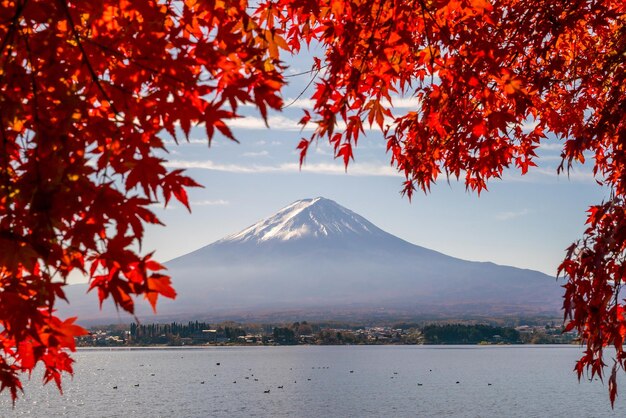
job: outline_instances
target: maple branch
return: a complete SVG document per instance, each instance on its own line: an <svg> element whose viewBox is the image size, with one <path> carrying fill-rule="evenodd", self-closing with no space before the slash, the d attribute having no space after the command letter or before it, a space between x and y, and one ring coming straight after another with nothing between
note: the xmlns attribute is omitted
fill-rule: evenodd
<svg viewBox="0 0 626 418"><path fill-rule="evenodd" d="M41 131L41 125L39 117L39 97L36 79L36 73L37 71L28 39L28 37L20 29L20 35L23 39L30 67L30 75L31 87L33 95L33 108L35 127L36 131ZM34 147L36 174L37 182L41 184L40 154L39 146ZM30 244L43 258L47 257L49 251L41 250L42 245ZM53 231L52 220L49 216L45 216L44 221L47 225L48 232ZM42 240L46 240L45 236L37 231L37 234L32 236L40 236ZM46 269L47 267L47 263L45 263ZM38 133L41 135L42 131Z"/></svg>
<svg viewBox="0 0 626 418"><path fill-rule="evenodd" d="M318 72L323 69L327 68L329 64L325 64L317 69L313 69L305 71L298 73L287 75L283 75L283 78L290 78L299 76L313 73L314 72Z"/></svg>
<svg viewBox="0 0 626 418"><path fill-rule="evenodd" d="M35 125L40 126L38 102L39 102L38 96L39 98L36 82L36 73L35 64L32 56L32 52L28 41L28 37L20 30L19 32L23 39L27 53L29 63L31 68L30 69L31 86L33 94L33 102L34 117Z"/></svg>
<svg viewBox="0 0 626 418"><path fill-rule="evenodd" d="M305 87L298 95L298 96L289 103L281 108L281 110L288 108L297 102L303 95L311 85L318 75L321 69L317 69L319 70L316 70L315 75L310 79L308 83Z"/></svg>
<svg viewBox="0 0 626 418"><path fill-rule="evenodd" d="M188 82L184 80L167 73L158 70L152 67L146 65L139 62L135 59L131 59L119 51L109 47L91 39L88 38L84 40L98 47L104 51L110 53L123 60L127 60L131 63L140 68L180 83L184 86L191 86L196 84Z"/></svg>
<svg viewBox="0 0 626 418"><path fill-rule="evenodd" d="M9 45L9 41L12 37L15 30L18 22L28 1L29 0L25 0L21 3L18 3L15 14L11 19L11 25L8 31L6 36L3 40L2 44L0 46L0 54L4 54L4 49Z"/></svg>
<svg viewBox="0 0 626 418"><path fill-rule="evenodd" d="M9 198L11 195L10 191L11 187L9 167L9 158L7 150L8 140L6 136L5 127L2 121L4 118L2 112L0 112L0 131L2 139L2 162L3 168L2 177L4 181L4 186L5 190L3 194L7 197L7 201L6 205L8 209L11 205ZM10 209L8 212L11 213Z"/></svg>
<svg viewBox="0 0 626 418"><path fill-rule="evenodd" d="M435 19L430 12L425 4L424 0L418 0L421 6L421 10L422 18L424 21L425 35L426 41L429 51L430 63L431 69L430 73L431 81L431 86L434 82L434 77L435 61L432 46L430 39L433 36L429 33L430 31L426 23L426 14L427 12L431 20L438 28L439 26Z"/></svg>
<svg viewBox="0 0 626 418"><path fill-rule="evenodd" d="M364 55L361 61L361 65L358 72L362 75L365 64L365 62L369 54L372 50L374 38L375 28L377 28L381 13L382 9L382 4L378 4L378 8L374 22L368 42L368 46Z"/></svg>
<svg viewBox="0 0 626 418"><path fill-rule="evenodd" d="M63 0L59 0L58 3L63 7L65 14L67 18L74 38L81 53L83 62L87 67L92 79L101 93L109 104L111 108L116 115L120 112L117 110L115 105L106 92L102 86L99 76L96 73L92 65L91 64L82 44L81 39L77 31L67 3Z"/></svg>
<svg viewBox="0 0 626 418"><path fill-rule="evenodd" d="M55 229L52 218L46 213L43 219L43 223L40 230L45 229L46 234L37 233L32 236L38 238L41 242L31 242L31 247L40 255L42 259L46 260L50 253L50 244L55 241ZM37 68L33 58L28 37L24 32L20 30L20 35L22 36L30 65L30 76L33 95L33 108L35 125L37 129L40 129L39 107L39 97L36 79ZM35 153L37 181L41 183L41 171L39 166L40 158L39 147L37 146L34 151ZM51 278L49 263L45 262L43 268L47 275ZM52 313L53 304L51 303L48 310ZM45 210L49 213L49 207Z"/></svg>

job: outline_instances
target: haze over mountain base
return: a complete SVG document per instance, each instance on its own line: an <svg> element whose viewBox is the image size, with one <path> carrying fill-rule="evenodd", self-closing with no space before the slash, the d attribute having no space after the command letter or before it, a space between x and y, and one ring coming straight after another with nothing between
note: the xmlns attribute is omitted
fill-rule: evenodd
<svg viewBox="0 0 626 418"><path fill-rule="evenodd" d="M562 289L554 278L539 272L483 262L471 262L452 257L410 243L383 231L359 215L328 199L316 198L297 201L244 230L166 263L178 295L175 301L161 298L158 304L158 319L166 320L204 317L252 319L280 315L311 315L325 319L351 314L362 316L388 314L430 316L434 317L536 315L557 315L562 304ZM119 315L109 306L99 313L96 295L84 295L87 285L72 285L67 291L71 306L60 310L62 314L77 315L84 322L115 320ZM155 320L147 303L138 303L137 314L139 318Z"/></svg>

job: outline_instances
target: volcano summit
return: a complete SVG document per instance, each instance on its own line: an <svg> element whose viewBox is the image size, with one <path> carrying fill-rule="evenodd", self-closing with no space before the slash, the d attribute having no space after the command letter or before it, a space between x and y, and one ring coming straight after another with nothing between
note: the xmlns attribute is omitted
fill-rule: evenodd
<svg viewBox="0 0 626 418"><path fill-rule="evenodd" d="M515 315L556 314L560 308L562 290L554 278L539 272L483 262L466 261L409 243L382 230L361 216L328 199L320 198L297 200L276 213L241 231L166 263L178 295L175 301L160 299L158 307L159 316L184 317L243 314L253 317L260 312L341 312L393 311L405 313L457 317L461 315ZM93 317L96 312L73 312L83 318Z"/></svg>

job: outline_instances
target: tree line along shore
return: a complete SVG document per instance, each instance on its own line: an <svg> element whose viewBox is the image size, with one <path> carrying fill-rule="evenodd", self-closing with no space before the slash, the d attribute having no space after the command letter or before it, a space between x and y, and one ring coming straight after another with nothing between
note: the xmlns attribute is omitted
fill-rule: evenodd
<svg viewBox="0 0 626 418"><path fill-rule="evenodd" d="M371 345L394 344L569 344L578 342L577 335L573 332L563 332L562 326L550 323L543 325L496 326L485 324L464 324L460 323L428 324L402 323L378 326L333 323L295 322L287 324L244 324L232 322L225 322L217 324L195 321L184 323L165 323L114 325L93 327L88 335L79 338L77 342L78 347L127 346L191 346L214 345L296 345L301 344L324 345Z"/></svg>

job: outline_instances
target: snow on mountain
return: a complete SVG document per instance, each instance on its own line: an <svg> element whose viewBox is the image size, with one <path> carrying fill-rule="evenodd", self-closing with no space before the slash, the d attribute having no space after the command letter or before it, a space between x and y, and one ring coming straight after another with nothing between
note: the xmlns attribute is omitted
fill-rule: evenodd
<svg viewBox="0 0 626 418"><path fill-rule="evenodd" d="M280 241L314 237L335 236L361 236L379 234L383 232L364 218L328 199L318 197L313 199L305 199L297 201L280 210L276 214L253 225L236 234L231 235L219 240L216 244L225 243L262 242L271 240Z"/></svg>
<svg viewBox="0 0 626 418"><path fill-rule="evenodd" d="M463 315L518 315L555 314L560 310L562 290L554 278L539 272L481 262L466 261L409 243L382 230L361 216L328 199L319 197L296 201L276 213L241 231L166 263L178 295L175 301L165 299L159 300L158 313L165 318L185 318L216 315L248 314L253 317L260 312L324 312L330 320L328 312L373 311L385 310L415 314L459 317ZM61 312L86 318L118 316L112 309L102 315L95 311L97 304L95 294L87 304L84 296L85 288L71 286L68 294L73 307ZM141 317L150 315L148 303L138 305L137 314Z"/></svg>

